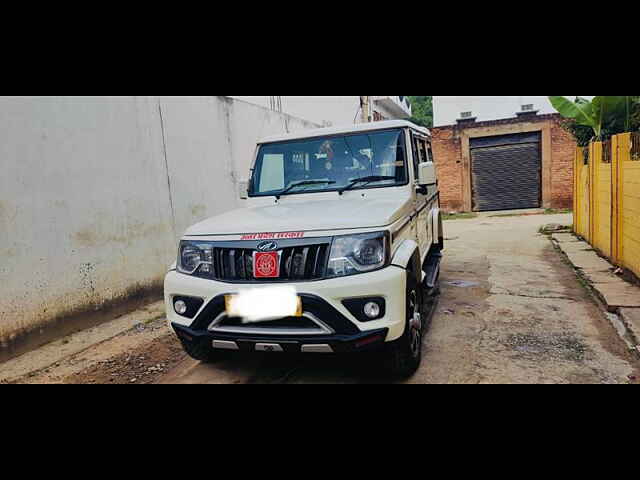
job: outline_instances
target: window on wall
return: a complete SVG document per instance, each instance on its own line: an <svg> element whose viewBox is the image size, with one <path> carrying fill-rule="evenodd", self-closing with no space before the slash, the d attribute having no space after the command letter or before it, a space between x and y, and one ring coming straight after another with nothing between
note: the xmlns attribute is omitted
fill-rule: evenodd
<svg viewBox="0 0 640 480"><path fill-rule="evenodd" d="M463 119L469 119L473 117L473 112L469 111L465 112L462 112L460 118Z"/></svg>
<svg viewBox="0 0 640 480"><path fill-rule="evenodd" d="M522 105L522 111L525 112L529 112L534 110L534 105L532 104L525 104L527 105Z"/></svg>

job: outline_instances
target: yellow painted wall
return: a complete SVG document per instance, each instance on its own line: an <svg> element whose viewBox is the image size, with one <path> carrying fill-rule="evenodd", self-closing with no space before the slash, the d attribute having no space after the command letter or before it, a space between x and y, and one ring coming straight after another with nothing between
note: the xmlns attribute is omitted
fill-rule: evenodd
<svg viewBox="0 0 640 480"><path fill-rule="evenodd" d="M612 253L611 245L612 235L612 196L612 163L603 163L603 149L606 145L601 142L595 142L592 148L593 188L592 193L593 203L593 212L591 232L592 232L592 245L605 256L610 257Z"/></svg>
<svg viewBox="0 0 640 480"><path fill-rule="evenodd" d="M620 174L618 195L620 204L620 213L619 250L622 265L640 276L640 159L631 159L631 134L624 134L620 140L619 148L620 156Z"/></svg>
<svg viewBox="0 0 640 480"><path fill-rule="evenodd" d="M632 158L631 151L633 141L640 143L640 135L623 134L612 137L612 160L610 164L603 163L603 144L599 142L591 143L589 164L585 166L581 149L577 149L576 156L574 187L575 194L574 203L574 231L584 238L603 254L612 259L613 263L625 267L640 277L640 157Z"/></svg>

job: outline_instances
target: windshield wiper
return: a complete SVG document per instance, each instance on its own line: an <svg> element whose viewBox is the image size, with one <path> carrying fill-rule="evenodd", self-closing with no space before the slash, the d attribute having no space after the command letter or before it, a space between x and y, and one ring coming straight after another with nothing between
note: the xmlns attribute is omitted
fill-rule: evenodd
<svg viewBox="0 0 640 480"><path fill-rule="evenodd" d="M302 186L316 185L323 184L335 184L335 181L327 180L306 180L298 182L292 184L284 190L275 196L279 200L281 196L287 194L292 190L297 187Z"/></svg>
<svg viewBox="0 0 640 480"><path fill-rule="evenodd" d="M357 184L362 183L366 184L379 181L390 180L394 180L397 178L394 176L368 176L357 179L353 180L350 184L339 190L338 191L340 195L356 186Z"/></svg>

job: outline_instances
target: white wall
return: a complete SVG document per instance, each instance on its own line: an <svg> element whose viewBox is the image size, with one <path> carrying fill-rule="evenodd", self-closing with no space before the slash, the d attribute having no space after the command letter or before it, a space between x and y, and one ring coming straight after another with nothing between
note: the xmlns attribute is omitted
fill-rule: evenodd
<svg viewBox="0 0 640 480"><path fill-rule="evenodd" d="M557 113L550 103L547 96L433 96L434 116L434 126L444 126L456 124L462 112L472 111L478 122L512 118L516 117L516 113L522 110L521 105L534 104L534 110L538 110L538 114L544 114Z"/></svg>
<svg viewBox="0 0 640 480"><path fill-rule="evenodd" d="M360 96L282 96L282 108L285 113L320 124L328 123L334 126L349 125L355 123L359 123L361 117L359 113L360 105ZM269 106L269 96L237 96L233 98L253 103L268 108Z"/></svg>
<svg viewBox="0 0 640 480"><path fill-rule="evenodd" d="M0 277L2 283L0 299L0 345L57 317L86 308L98 308L106 302L123 298L137 289L159 287L167 267L175 257L178 238L188 226L205 218L238 207L236 179L246 178L257 138L267 135L310 128L316 125L226 97L8 97L0 97Z"/></svg>

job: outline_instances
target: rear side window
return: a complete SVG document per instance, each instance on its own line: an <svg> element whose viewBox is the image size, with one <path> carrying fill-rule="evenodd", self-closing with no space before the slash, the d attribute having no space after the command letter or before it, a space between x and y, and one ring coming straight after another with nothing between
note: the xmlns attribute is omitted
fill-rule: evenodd
<svg viewBox="0 0 640 480"><path fill-rule="evenodd" d="M432 162L433 160L431 149L431 145L424 139L420 137L416 136L412 134L413 158L414 165L414 169L417 177L418 167L419 163Z"/></svg>

